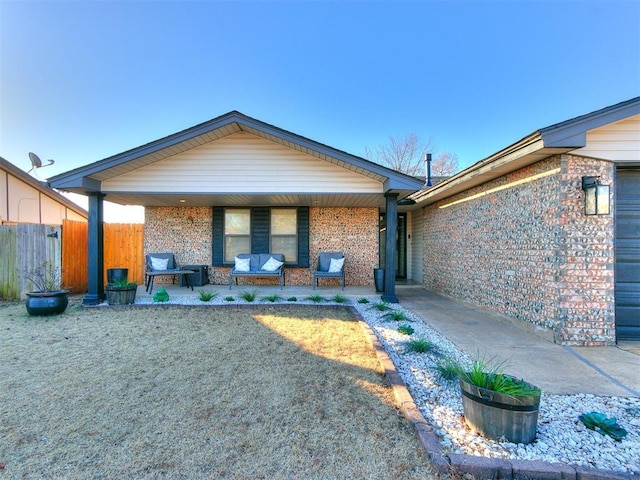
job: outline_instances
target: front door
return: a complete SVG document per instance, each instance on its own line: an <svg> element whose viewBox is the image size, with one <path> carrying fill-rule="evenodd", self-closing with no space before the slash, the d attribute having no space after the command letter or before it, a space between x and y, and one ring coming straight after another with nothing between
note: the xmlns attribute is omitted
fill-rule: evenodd
<svg viewBox="0 0 640 480"><path fill-rule="evenodd" d="M624 169L618 168L616 173L615 244L615 310L616 332L617 339L633 339L640 340L640 168L630 169Z"/></svg>

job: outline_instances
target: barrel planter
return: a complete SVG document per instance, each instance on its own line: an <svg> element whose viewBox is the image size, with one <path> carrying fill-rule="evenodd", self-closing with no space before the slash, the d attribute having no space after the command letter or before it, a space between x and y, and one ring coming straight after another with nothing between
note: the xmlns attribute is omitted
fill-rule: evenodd
<svg viewBox="0 0 640 480"><path fill-rule="evenodd" d="M122 286L108 285L105 287L107 304L111 305L125 305L134 304L137 290L137 284L131 284L133 285Z"/></svg>
<svg viewBox="0 0 640 480"><path fill-rule="evenodd" d="M27 297L26 308L29 315L34 316L46 316L59 314L64 312L68 305L68 290L58 290L54 291L34 292L26 292Z"/></svg>
<svg viewBox="0 0 640 480"><path fill-rule="evenodd" d="M538 389L536 394L524 395L509 395L482 388L460 379L459 383L461 391L464 415L467 425L485 437L495 440L526 444L530 443L535 439L537 431L537 423L540 400L540 390ZM526 384L534 388L532 384Z"/></svg>

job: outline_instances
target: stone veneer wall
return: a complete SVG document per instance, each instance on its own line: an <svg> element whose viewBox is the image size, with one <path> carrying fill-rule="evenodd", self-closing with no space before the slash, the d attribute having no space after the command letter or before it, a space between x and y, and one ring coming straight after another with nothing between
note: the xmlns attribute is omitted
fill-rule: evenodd
<svg viewBox="0 0 640 480"><path fill-rule="evenodd" d="M555 342L572 345L607 345L615 342L613 284L613 216L585 216L581 177L585 175L600 175L604 183L613 183L613 165L607 162L567 155L557 155L425 208L424 284L427 288L523 321L532 329L550 332ZM444 208L438 208L475 195L479 196Z"/></svg>
<svg viewBox="0 0 640 480"><path fill-rule="evenodd" d="M310 208L310 248L311 268L286 268L287 285L311 285L313 272L317 265L317 259L321 251L343 251L346 257L345 268L346 285L373 285L373 270L378 264L378 222L379 214L377 208ZM212 267L212 207L146 207L145 212L145 252L173 252L179 265L200 264L209 265L209 279L212 284L225 285L228 281L229 267ZM269 279L249 278L251 279L239 279L239 283L255 284L274 283ZM339 284L339 280L333 279L321 280L321 285ZM170 281L169 277L159 277L155 282Z"/></svg>

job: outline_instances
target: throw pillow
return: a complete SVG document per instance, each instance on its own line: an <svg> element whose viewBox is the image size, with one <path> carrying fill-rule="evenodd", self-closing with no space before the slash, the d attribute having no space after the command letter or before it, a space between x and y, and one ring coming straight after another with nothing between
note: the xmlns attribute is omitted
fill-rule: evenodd
<svg viewBox="0 0 640 480"><path fill-rule="evenodd" d="M343 257L339 259L332 258L330 264L328 272L331 273L337 273L341 272L343 267L344 261L344 257Z"/></svg>
<svg viewBox="0 0 640 480"><path fill-rule="evenodd" d="M261 269L265 271L274 272L280 268L283 264L283 262L277 260L273 257L270 257L268 261L263 265Z"/></svg>
<svg viewBox="0 0 640 480"><path fill-rule="evenodd" d="M239 272L249 272L250 270L250 258L246 258L244 259L237 257L235 257L235 265L234 270L238 271Z"/></svg>
<svg viewBox="0 0 640 480"><path fill-rule="evenodd" d="M162 259L164 258L152 257L154 256L150 257L151 265L153 271L162 271L166 270L168 265L169 259L167 258Z"/></svg>

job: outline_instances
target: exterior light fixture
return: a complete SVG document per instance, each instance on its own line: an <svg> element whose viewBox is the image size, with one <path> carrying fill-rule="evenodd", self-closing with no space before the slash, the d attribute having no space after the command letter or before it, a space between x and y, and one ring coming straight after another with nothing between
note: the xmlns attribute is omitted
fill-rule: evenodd
<svg viewBox="0 0 640 480"><path fill-rule="evenodd" d="M591 176L582 176L582 188L585 193L585 215L605 215L610 213L610 200L609 202L610 189L610 185L601 184L599 177Z"/></svg>

